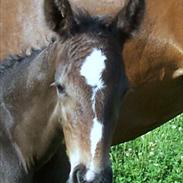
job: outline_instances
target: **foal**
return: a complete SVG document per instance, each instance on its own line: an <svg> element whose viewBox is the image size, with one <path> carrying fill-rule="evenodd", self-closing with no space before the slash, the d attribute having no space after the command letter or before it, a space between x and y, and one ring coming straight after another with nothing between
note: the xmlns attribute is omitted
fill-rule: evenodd
<svg viewBox="0 0 183 183"><path fill-rule="evenodd" d="M60 146L62 135L61 129L63 129L64 136L67 152L71 167L68 183L79 183L84 182L103 183L108 183L112 182L112 175L111 166L109 160L109 151L111 143L112 135L118 115L118 110L125 92L128 86L127 81L121 59L121 51L123 44L138 27L142 18L144 10L144 0L130 0L122 9L114 19L110 20L104 17L92 17L85 12L73 12L68 0L45 0L45 18L50 28L61 36L59 41L40 51L35 51L29 58L20 58L13 61L6 62L0 66L0 125L1 129L0 138L0 156L2 175L0 178L0 182L7 183L24 183L33 181L35 170L41 170L44 165L57 151ZM60 180L55 180L55 182L60 182Z"/></svg>

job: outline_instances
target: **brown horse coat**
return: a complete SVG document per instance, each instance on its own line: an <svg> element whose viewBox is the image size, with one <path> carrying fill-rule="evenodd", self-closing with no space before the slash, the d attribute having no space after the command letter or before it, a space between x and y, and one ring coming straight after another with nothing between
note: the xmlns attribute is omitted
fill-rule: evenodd
<svg viewBox="0 0 183 183"><path fill-rule="evenodd" d="M48 44L49 36L53 36L52 35L46 26L44 21L43 10L43 0L20 0L22 1L16 0L0 0L0 60L1 60L10 54L19 54L23 51L26 50L28 51L32 47L39 48L43 46Z"/></svg>
<svg viewBox="0 0 183 183"><path fill-rule="evenodd" d="M115 136L114 135L115 142L126 141L142 134L162 124L168 120L183 112L183 20L182 22L183 14L183 1L179 0L175 1L171 0L164 1L160 0L147 0L147 3L145 19L140 31L126 46L124 50L124 60L129 81L130 81L131 87L127 94L124 105L121 110L121 116ZM133 49L133 54L130 53Z"/></svg>
<svg viewBox="0 0 183 183"><path fill-rule="evenodd" d="M124 54L124 58L126 70L130 85L130 88L126 95L125 102L121 109L120 117L117 129L114 135L114 143L124 142L145 133L167 121L183 111L183 20L183 0L163 0L147 0L146 12L144 22L139 32L125 45ZM17 53L32 46L37 47L47 44L49 38L52 34L46 29L41 10L42 4L42 0L24 1L1 0L0 3L0 59L11 53ZM114 15L120 8L124 0L106 0L96 1L90 0L86 1L78 0L71 0L72 4L83 7L91 12L91 14L109 14Z"/></svg>

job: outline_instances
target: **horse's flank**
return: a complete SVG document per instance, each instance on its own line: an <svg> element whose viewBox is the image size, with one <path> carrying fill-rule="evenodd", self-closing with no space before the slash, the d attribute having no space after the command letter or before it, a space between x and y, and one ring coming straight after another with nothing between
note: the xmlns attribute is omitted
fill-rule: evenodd
<svg viewBox="0 0 183 183"><path fill-rule="evenodd" d="M20 54L22 50L30 51L31 47L40 48L47 45L52 37L56 36L53 32L49 30L45 24L43 13L43 0L20 0L22 1L16 0L0 0L0 38L1 42L0 47L0 60L6 57L10 54ZM115 0L115 3L106 1L97 1L94 5L92 0L85 1L75 0L70 0L74 7L76 4L80 7L91 10L91 14L96 15L96 13L102 15L106 14L107 16L111 11L115 15L123 4L120 0ZM97 2L97 7L96 5Z"/></svg>
<svg viewBox="0 0 183 183"><path fill-rule="evenodd" d="M0 3L0 42L1 40L0 49L0 60L6 57L10 54L21 54L26 50L29 55L32 47L36 48L38 49L48 45L50 40L53 35L53 33L49 30L45 24L43 13L43 0L20 0L22 1L17 0L13 1L14 0L1 0Z"/></svg>

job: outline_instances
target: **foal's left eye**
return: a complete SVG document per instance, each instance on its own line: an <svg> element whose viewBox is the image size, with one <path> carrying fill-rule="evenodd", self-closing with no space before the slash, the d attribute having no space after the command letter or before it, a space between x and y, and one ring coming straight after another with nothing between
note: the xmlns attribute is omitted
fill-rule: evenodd
<svg viewBox="0 0 183 183"><path fill-rule="evenodd" d="M64 94L65 92L65 87L62 85L58 84L57 86L56 84L57 89L60 94Z"/></svg>

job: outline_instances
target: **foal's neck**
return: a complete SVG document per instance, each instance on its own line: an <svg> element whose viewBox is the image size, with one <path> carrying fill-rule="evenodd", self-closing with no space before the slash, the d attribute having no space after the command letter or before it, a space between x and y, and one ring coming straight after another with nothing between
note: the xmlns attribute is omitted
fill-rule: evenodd
<svg viewBox="0 0 183 183"><path fill-rule="evenodd" d="M2 85L1 84L2 96L0 101L4 108L0 112L0 118L4 115L3 119L7 119L3 122L4 124L4 128L12 142L16 147L25 161L25 164L28 165L33 163L32 161L41 159L46 153L49 149L50 145L54 139L58 136L55 132L57 125L57 121L51 118L53 112L56 104L56 91L49 86L54 81L55 67L55 62L56 48L54 44L45 49L40 53L32 60L28 61L23 61L19 63L9 70L9 72L4 75Z"/></svg>

